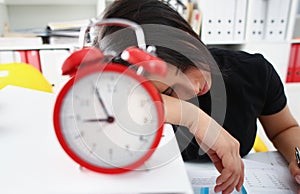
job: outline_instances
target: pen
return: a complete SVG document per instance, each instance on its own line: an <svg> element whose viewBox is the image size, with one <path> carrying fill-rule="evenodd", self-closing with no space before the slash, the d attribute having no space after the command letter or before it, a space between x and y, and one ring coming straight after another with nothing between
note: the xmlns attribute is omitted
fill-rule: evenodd
<svg viewBox="0 0 300 194"><path fill-rule="evenodd" d="M298 147L295 147L295 153L298 165L299 169L300 167L300 152Z"/></svg>

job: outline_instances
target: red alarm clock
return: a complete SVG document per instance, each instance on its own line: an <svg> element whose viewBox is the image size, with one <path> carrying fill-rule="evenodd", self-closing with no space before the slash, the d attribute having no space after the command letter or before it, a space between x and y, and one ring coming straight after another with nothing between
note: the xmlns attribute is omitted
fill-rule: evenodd
<svg viewBox="0 0 300 194"><path fill-rule="evenodd" d="M164 120L164 113L161 95L152 83L140 73L145 71L163 76L167 71L167 66L165 62L159 58L138 47L130 47L124 50L121 56L130 66L111 61L107 62L103 53L98 48L90 47L86 47L74 52L65 60L62 68L63 73L71 76L70 80L63 86L57 97L55 104L53 117L55 132L60 144L66 153L76 162L81 166L97 172L113 174L126 172L135 169L144 163L150 157L157 147L162 136ZM113 24L131 27L132 23L125 20L107 19L95 25L102 25ZM135 24L134 29L138 28Z"/></svg>

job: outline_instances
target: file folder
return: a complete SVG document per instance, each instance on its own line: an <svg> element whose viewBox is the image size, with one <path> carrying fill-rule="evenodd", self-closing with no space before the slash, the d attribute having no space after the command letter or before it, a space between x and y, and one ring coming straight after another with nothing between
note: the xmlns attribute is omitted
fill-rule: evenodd
<svg viewBox="0 0 300 194"><path fill-rule="evenodd" d="M210 43L214 41L214 36L216 36L216 26L214 6L213 4L218 2L216 1L218 0L202 0L198 2L199 9L202 14L202 27L200 35L203 42L207 43L206 44Z"/></svg>
<svg viewBox="0 0 300 194"><path fill-rule="evenodd" d="M264 39L265 29L265 25L267 5L268 1L266 0L249 0L248 3L248 17L247 30L246 39L252 41L259 41Z"/></svg>
<svg viewBox="0 0 300 194"><path fill-rule="evenodd" d="M280 7L281 7L280 11L278 15L279 16L278 21L278 25L277 30L278 38L281 40L285 40L286 38L287 31L288 27L289 13L291 9L292 0L281 0L281 4Z"/></svg>
<svg viewBox="0 0 300 194"><path fill-rule="evenodd" d="M33 66L38 69L38 70L42 72L41 66L40 63L39 50L28 50L27 52L26 50L26 55L27 63Z"/></svg>
<svg viewBox="0 0 300 194"><path fill-rule="evenodd" d="M197 9L193 9L191 18L191 22L190 23L194 31L199 35L200 35L201 27L202 17L202 13Z"/></svg>
<svg viewBox="0 0 300 194"><path fill-rule="evenodd" d="M238 42L242 43L245 39L245 28L246 20L247 4L247 0L235 0L235 15L234 24L233 29L234 27L233 36L234 42Z"/></svg>
<svg viewBox="0 0 300 194"><path fill-rule="evenodd" d="M15 60L16 58L15 62L18 62L27 63L27 57L26 52L28 51L24 50L18 50L13 52L15 52Z"/></svg>
<svg viewBox="0 0 300 194"><path fill-rule="evenodd" d="M201 34L201 38L206 44L209 43L213 44L216 43L231 43L233 40L233 29L235 17L235 0L226 0L228 1L220 0L202 0L198 2L199 8L203 14L202 29Z"/></svg>
<svg viewBox="0 0 300 194"><path fill-rule="evenodd" d="M218 30L218 34L220 42L221 41L228 42L232 42L233 40L233 35L234 31L233 30L235 19L235 15L236 1L234 0L225 0L227 1L222 0L218 0L218 4L214 5L217 6L219 6L219 12L215 12L215 14L218 18L217 19L219 32ZM222 33L219 34L219 33L220 32Z"/></svg>
<svg viewBox="0 0 300 194"><path fill-rule="evenodd" d="M293 73L294 72L292 76L293 82L300 82L300 44L292 44L295 45L297 47L296 50L296 52L294 56L294 69Z"/></svg>
<svg viewBox="0 0 300 194"><path fill-rule="evenodd" d="M267 1L267 8L266 13L267 11L265 38L267 40L275 41L278 40L284 40L287 28L289 8L290 8L290 0L271 0Z"/></svg>
<svg viewBox="0 0 300 194"><path fill-rule="evenodd" d="M295 64L297 55L295 54L297 54L297 50L298 48L297 44L292 44L291 47L289 59L288 66L287 70L286 83L290 83L294 81L293 79L295 68Z"/></svg>
<svg viewBox="0 0 300 194"><path fill-rule="evenodd" d="M2 63L2 64L14 62L14 55L13 51L0 51L0 63Z"/></svg>

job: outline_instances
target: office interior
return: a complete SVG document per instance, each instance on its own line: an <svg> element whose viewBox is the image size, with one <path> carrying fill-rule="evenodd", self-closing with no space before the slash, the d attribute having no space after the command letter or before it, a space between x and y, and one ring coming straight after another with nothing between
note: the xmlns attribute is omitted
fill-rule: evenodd
<svg viewBox="0 0 300 194"><path fill-rule="evenodd" d="M300 122L300 106L299 102L300 94L300 78L296 76L290 79L289 75L295 73L298 67L300 73L300 0L231 0L227 1L217 0L182 0L184 5L193 4L193 9L187 14L187 7L179 8L180 13L189 20L190 24L199 35L199 36L208 47L218 47L239 50L243 50L252 53L262 53L275 67L284 84L290 108L297 121ZM76 1L70 0L0 0L0 64L19 62L29 63L40 71L53 88L53 93L57 94L68 78L61 75L61 66L65 59L73 52L82 45L80 38L80 29L78 25L84 26L102 14L106 6L110 4L113 0L80 0ZM213 7L216 3L224 3L223 6L227 6L229 10L227 14L222 16L224 18L228 17L234 21L231 26L216 26L210 27L207 22L214 16L209 12L209 8ZM76 25L77 29L73 32L69 31L53 36L44 35L51 30L53 34L56 33L55 27L62 25ZM269 151L276 151L276 149L268 139L263 131L261 126L259 126L258 134L261 138ZM271 17L275 21L283 21L275 27L267 25ZM258 15L264 21L262 25L254 24L253 21ZM256 12L258 4L262 6L263 12ZM219 35L213 31L217 29L225 30ZM22 55L26 56L26 60L22 61ZM279 8L275 6L284 5ZM293 52L295 48L298 52ZM213 12L214 15L219 12ZM242 24L238 25L241 20ZM34 57L38 55L38 59Z"/></svg>

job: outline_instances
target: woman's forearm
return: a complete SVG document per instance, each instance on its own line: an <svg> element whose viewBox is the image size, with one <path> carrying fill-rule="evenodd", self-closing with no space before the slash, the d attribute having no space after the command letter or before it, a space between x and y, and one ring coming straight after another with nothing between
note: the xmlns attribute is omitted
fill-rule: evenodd
<svg viewBox="0 0 300 194"><path fill-rule="evenodd" d="M285 158L288 162L289 163L293 160L295 160L295 146L296 146L300 147L300 128L299 126L295 126L285 130L272 139L272 141L274 145L277 149Z"/></svg>
<svg viewBox="0 0 300 194"><path fill-rule="evenodd" d="M210 148L216 143L217 139L218 139L220 145L221 141L224 145L224 146L228 145L228 142L224 142L226 137L231 139L230 141L235 144L239 144L237 141L213 119L198 107L188 102L171 97L166 95L162 95L163 100L164 104L165 114L165 121L172 124L184 126L188 128L190 132L194 135L198 143L205 152Z"/></svg>
<svg viewBox="0 0 300 194"><path fill-rule="evenodd" d="M188 128L192 134L198 133L200 140L202 137L201 132L205 133L205 128L206 130L208 126L211 119L207 114L194 105L185 101L165 95L161 95L164 103L165 117L165 121L172 124L184 126ZM199 129L200 124L201 122L201 129Z"/></svg>

